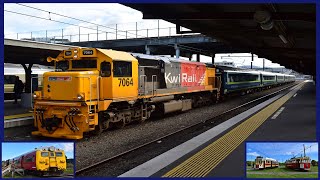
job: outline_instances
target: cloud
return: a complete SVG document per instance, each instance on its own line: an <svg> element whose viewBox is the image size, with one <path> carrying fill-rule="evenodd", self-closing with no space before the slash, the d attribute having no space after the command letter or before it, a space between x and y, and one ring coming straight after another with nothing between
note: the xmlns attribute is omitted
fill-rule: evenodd
<svg viewBox="0 0 320 180"><path fill-rule="evenodd" d="M256 152L251 152L246 154L248 155L246 156L259 156L261 155Z"/></svg>
<svg viewBox="0 0 320 180"><path fill-rule="evenodd" d="M285 152L284 155L293 155L295 153L293 152Z"/></svg>
<svg viewBox="0 0 320 180"><path fill-rule="evenodd" d="M63 149L65 152L74 152L74 147L73 143L62 143Z"/></svg>

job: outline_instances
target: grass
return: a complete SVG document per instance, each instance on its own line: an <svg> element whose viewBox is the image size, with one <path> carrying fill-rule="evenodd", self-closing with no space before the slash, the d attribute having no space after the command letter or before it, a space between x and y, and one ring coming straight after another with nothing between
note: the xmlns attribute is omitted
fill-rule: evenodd
<svg viewBox="0 0 320 180"><path fill-rule="evenodd" d="M74 169L72 168L67 168L64 172L64 174L74 174Z"/></svg>
<svg viewBox="0 0 320 180"><path fill-rule="evenodd" d="M273 168L261 170L253 170L252 167L248 166L247 167L247 172L256 172L267 173L265 174L251 174L247 173L247 178L318 178L318 173L308 173L311 172L318 172L318 166L311 166L311 170L307 171L302 171L285 168L284 166L280 166L279 168ZM293 174L295 173L300 173L298 174Z"/></svg>

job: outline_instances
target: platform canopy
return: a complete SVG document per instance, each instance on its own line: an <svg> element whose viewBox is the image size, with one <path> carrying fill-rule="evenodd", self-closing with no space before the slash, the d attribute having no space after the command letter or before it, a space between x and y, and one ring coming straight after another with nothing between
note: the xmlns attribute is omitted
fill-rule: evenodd
<svg viewBox="0 0 320 180"><path fill-rule="evenodd" d="M177 24L177 33L189 33L180 31L180 27L185 27L192 30L192 32L197 32L217 39L236 48L247 49L246 52L251 52L258 55L261 58L265 58L301 73L315 75L316 71L316 9L315 4L308 3L308 4L250 4L187 4L123 4L135 9L141 11L144 19L162 19Z"/></svg>
<svg viewBox="0 0 320 180"><path fill-rule="evenodd" d="M63 50L69 49L71 47L76 47L74 46L46 43L33 41L19 40L8 39L4 39L4 63L25 64L33 64L50 65L54 65L51 63L46 62L46 58L50 56L52 57L56 57Z"/></svg>

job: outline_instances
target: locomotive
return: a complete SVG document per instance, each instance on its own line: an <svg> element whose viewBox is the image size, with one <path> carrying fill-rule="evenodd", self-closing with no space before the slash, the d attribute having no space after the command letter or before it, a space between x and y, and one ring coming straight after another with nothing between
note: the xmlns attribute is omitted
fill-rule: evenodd
<svg viewBox="0 0 320 180"><path fill-rule="evenodd" d="M271 168L275 168L279 167L279 162L277 160L270 158L264 158L261 156L257 156L255 160L254 167L254 169L262 169Z"/></svg>
<svg viewBox="0 0 320 180"><path fill-rule="evenodd" d="M242 87L244 83L252 83L250 74L244 75L235 82L230 82L230 75L223 71L216 72L217 68L213 65L197 62L191 62L169 57L157 56L94 48L71 48L60 53L57 58L48 57L47 61L55 63L56 71L44 73L43 78L43 90L34 92L34 126L38 129L31 134L36 135L56 138L79 139L83 138L83 133L91 131L98 134L111 127L121 128L133 121L143 122L150 117L152 112L157 111L165 114L178 111L186 111L207 104L216 102L231 89L227 85L232 84L233 91L241 91L250 89L250 86ZM262 87L261 72L255 82L261 84L254 87Z"/></svg>
<svg viewBox="0 0 320 180"><path fill-rule="evenodd" d="M11 159L7 161L7 165L11 164L11 168L18 170L23 170L26 174L31 173L43 176L44 175L60 175L65 171L67 166L65 153L64 150L59 149L52 146L50 147L46 147L36 148L36 149L32 151Z"/></svg>

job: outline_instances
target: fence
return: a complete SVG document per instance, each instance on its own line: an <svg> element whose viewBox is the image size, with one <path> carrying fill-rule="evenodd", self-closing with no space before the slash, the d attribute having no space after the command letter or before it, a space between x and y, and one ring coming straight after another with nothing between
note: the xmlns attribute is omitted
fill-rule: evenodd
<svg viewBox="0 0 320 180"><path fill-rule="evenodd" d="M5 34L5 38L15 39L20 40L30 40L43 42L54 43L62 43L77 42L88 41L111 40L124 39L143 38L147 38L169 36L177 36L182 34L176 34L176 27L171 23L161 20L158 20L150 22L137 22L133 23L119 24L103 26L90 26L86 27L82 26L71 26L63 29L47 30L36 31L28 32L23 32L12 34ZM181 30L187 31L189 29L183 28ZM192 34L200 34L198 33L189 33Z"/></svg>

